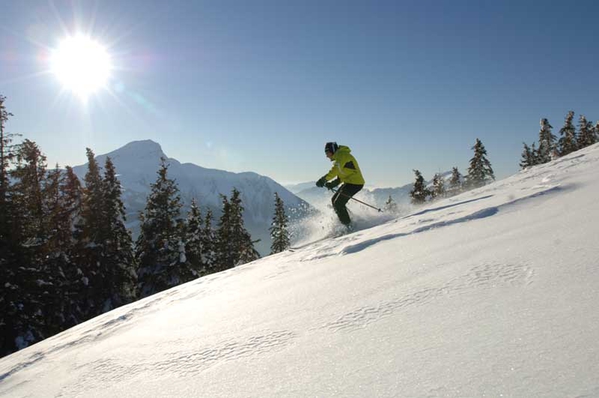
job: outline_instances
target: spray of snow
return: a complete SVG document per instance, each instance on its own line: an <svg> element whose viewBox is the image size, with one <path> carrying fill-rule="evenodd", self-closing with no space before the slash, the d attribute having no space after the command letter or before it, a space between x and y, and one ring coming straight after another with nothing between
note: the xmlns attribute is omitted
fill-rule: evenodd
<svg viewBox="0 0 599 398"><path fill-rule="evenodd" d="M290 226L290 230L292 238L292 245L296 245L300 246L310 242L316 241L330 237L340 236L347 232L347 228L341 224L333 208L331 201L333 193L329 191L330 194L313 199L310 203L314 208L308 216L294 222ZM347 205L348 210L352 221L352 231L357 231L381 225L402 215L410 213L411 206L398 206L395 210L391 211L386 209L380 212L354 200L350 200ZM374 203L368 192L360 192L354 198L366 203Z"/></svg>

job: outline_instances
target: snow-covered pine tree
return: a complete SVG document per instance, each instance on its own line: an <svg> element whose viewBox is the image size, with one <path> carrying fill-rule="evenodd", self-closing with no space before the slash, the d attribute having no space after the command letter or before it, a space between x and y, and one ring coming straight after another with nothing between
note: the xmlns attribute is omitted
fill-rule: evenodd
<svg viewBox="0 0 599 398"><path fill-rule="evenodd" d="M462 176L457 167L453 167L452 172L452 174L449 183L449 187L448 194L451 195L456 195L462 192L462 180L463 180Z"/></svg>
<svg viewBox="0 0 599 398"><path fill-rule="evenodd" d="M573 124L574 113L573 111L569 111L565 119L564 126L560 130L560 138L558 143L559 151L560 156L564 156L568 154L577 150L578 146L575 128Z"/></svg>
<svg viewBox="0 0 599 398"><path fill-rule="evenodd" d="M9 208L9 175L10 163L14 156L12 141L14 135L6 132L5 129L6 124L12 115L6 108L5 103L6 97L0 95L0 242L7 238L8 233L9 215L13 212Z"/></svg>
<svg viewBox="0 0 599 398"><path fill-rule="evenodd" d="M535 143L532 144L532 147L529 147L527 143L523 143L524 147L519 165L522 170L533 166L537 164L537 152L535 149Z"/></svg>
<svg viewBox="0 0 599 398"><path fill-rule="evenodd" d="M12 202L11 186L9 176L9 172L14 155L14 146L12 142L14 135L6 132L6 124L12 115L6 108L5 103L6 97L0 95L0 270L0 356L7 355L17 350L16 341L21 332L22 326L20 314L20 288L19 284L20 270L25 261L22 257L18 223L15 217L15 208Z"/></svg>
<svg viewBox="0 0 599 398"><path fill-rule="evenodd" d="M18 229L17 235L20 239L23 257L22 262L16 273L16 281L18 288L18 307L15 317L17 327L16 348L23 348L48 336L49 330L44 312L46 299L55 295L55 285L54 276L45 265L44 246L48 239L48 235L45 208L44 186L46 185L46 159L35 142L26 139L18 148L16 152L16 164L10 173L13 183L11 191L14 203L13 214L16 218Z"/></svg>
<svg viewBox="0 0 599 398"><path fill-rule="evenodd" d="M231 206L227 196L221 194L222 205L222 209L216 234L217 235L215 272L219 272L231 268L235 266L235 262L234 249L232 239L231 210Z"/></svg>
<svg viewBox="0 0 599 398"><path fill-rule="evenodd" d="M188 265L196 277L202 276L206 274L206 268L202 258L203 246L203 242L202 238L203 232L203 221L200 209L195 198L193 198L191 202L190 209L188 213L185 225L185 238L184 236L186 258Z"/></svg>
<svg viewBox="0 0 599 398"><path fill-rule="evenodd" d="M242 202L240 191L234 188L230 199L230 218L231 236L233 255L233 266L236 266L250 262L260 258L259 254L254 247L254 243L244 225L243 215L244 209Z"/></svg>
<svg viewBox="0 0 599 398"><path fill-rule="evenodd" d="M383 209L386 213L397 214L398 212L398 207L397 203L393 200L391 195L389 195L389 196L383 207Z"/></svg>
<svg viewBox="0 0 599 398"><path fill-rule="evenodd" d="M539 133L539 148L537 154L537 161L541 164L546 163L552 160L552 155L556 148L556 138L552 131L552 127L546 118L542 118L540 122L541 127Z"/></svg>
<svg viewBox="0 0 599 398"><path fill-rule="evenodd" d="M276 191L275 193L275 211L271 226L269 229L272 242L271 247L271 254L279 253L286 250L290 247L290 235L288 229L288 225L289 219L286 214L283 200L280 197Z"/></svg>
<svg viewBox="0 0 599 398"><path fill-rule="evenodd" d="M168 165L165 158L161 158L160 168L157 173L158 177L155 183L151 184L151 191L144 211L140 216L140 234L137 240L136 249L136 256L138 263L138 288L140 297L143 298L191 280L194 276L190 269L186 267L181 254L182 245L179 217L182 205L178 188L174 180L168 178Z"/></svg>
<svg viewBox="0 0 599 398"><path fill-rule="evenodd" d="M111 158L107 157L105 163L105 172L102 184L103 189L102 224L102 235L104 250L100 267L99 279L102 287L100 293L102 312L106 312L135 300L136 296L136 285L135 262L130 231L125 226L126 218L125 208L121 199L122 193L122 187L117 177L115 168Z"/></svg>
<svg viewBox="0 0 599 398"><path fill-rule="evenodd" d="M217 271L217 238L216 233L213 227L213 223L214 217L212 211L208 209L204 220L204 224L201 237L202 247L202 261L205 267L205 274L210 274Z"/></svg>
<svg viewBox="0 0 599 398"><path fill-rule="evenodd" d="M469 164L468 174L466 180L469 188L475 188L483 186L488 182L496 179L490 162L487 158L487 152L482 142L477 137L475 144L472 148L474 151L474 155Z"/></svg>
<svg viewBox="0 0 599 398"><path fill-rule="evenodd" d="M71 239L74 239L73 234L76 230L76 226L80 224L83 204L83 189L79 180L71 166L66 166L66 173L60 188L63 200L63 209L65 213L65 217L68 218L69 222Z"/></svg>
<svg viewBox="0 0 599 398"><path fill-rule="evenodd" d="M48 172L44 189L44 195L45 199L44 203L46 216L46 223L48 231L48 239L46 245L47 254L50 258L59 256L63 245L65 241L70 241L70 239L65 239L65 234L70 233L69 224L65 225L67 220L63 218L61 190L60 190L64 177L57 163L56 167Z"/></svg>
<svg viewBox="0 0 599 398"><path fill-rule="evenodd" d="M83 204L83 190L79 179L70 166L66 166L66 172L60 186L61 198L61 213L58 217L57 225L61 225L56 237L59 242L56 250L62 253L58 259L61 265L61 270L64 274L64 283L61 289L63 293L64 315L63 327L67 328L75 325L85 320L85 303L81 299L87 290L86 279L77 262L77 243L75 239L76 233L80 224Z"/></svg>
<svg viewBox="0 0 599 398"><path fill-rule="evenodd" d="M45 157L36 143L26 139L18 147L16 155L16 167L9 173L14 180L13 189L13 201L18 209L19 221L21 225L22 236L26 247L36 247L41 245L47 237L46 226L44 222L44 199L43 188L45 183L47 166Z"/></svg>
<svg viewBox="0 0 599 398"><path fill-rule="evenodd" d="M445 182L442 175L440 173L436 173L433 178L433 187L431 193L431 198L434 200L443 198L446 194Z"/></svg>
<svg viewBox="0 0 599 398"><path fill-rule="evenodd" d="M105 252L105 241L108 233L103 227L104 187L100 169L93 152L90 148L86 148L86 154L88 162L88 169L84 178L83 200L80 221L77 227L76 236L77 244L75 260L82 274L81 279L86 286L81 295L82 300L81 307L85 313L86 319L102 314L104 301L104 286L101 266Z"/></svg>
<svg viewBox="0 0 599 398"><path fill-rule="evenodd" d="M415 180L413 188L410 193L412 204L420 204L425 203L427 198L430 194L429 190L426 188L424 178L419 170L413 170L415 174Z"/></svg>
<svg viewBox="0 0 599 398"><path fill-rule="evenodd" d="M592 122L587 120L584 115L580 115L579 119L579 123L578 144L579 148L583 148L594 144L597 142Z"/></svg>
<svg viewBox="0 0 599 398"><path fill-rule="evenodd" d="M70 259L69 254L72 243L72 232L68 217L65 217L64 204L61 189L64 180L64 176L57 163L56 168L48 172L46 183L43 190L44 194L45 219L47 238L41 248L41 271L47 274L52 287L45 291L42 303L42 312L46 329L46 338L57 333L72 325L66 325L67 319L67 303L70 298L68 294L68 282L66 278L65 270L70 266Z"/></svg>
<svg viewBox="0 0 599 398"><path fill-rule="evenodd" d="M534 165L542 164L541 163L539 159L539 152L537 148L536 149L536 144L534 141L531 146L532 162L533 160Z"/></svg>

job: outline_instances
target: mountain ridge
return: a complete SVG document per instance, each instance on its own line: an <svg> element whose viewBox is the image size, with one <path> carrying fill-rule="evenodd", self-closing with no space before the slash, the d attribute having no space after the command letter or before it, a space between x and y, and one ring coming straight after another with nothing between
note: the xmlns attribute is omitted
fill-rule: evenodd
<svg viewBox="0 0 599 398"><path fill-rule="evenodd" d="M119 179L123 188L123 201L126 207L127 227L131 229L135 236L138 232L139 224L138 215L145 207L152 183L156 180L161 158L165 158L169 165L168 176L176 181L184 204L182 211L181 218L185 217L192 198L196 199L203 214L209 208L217 218L220 214L222 201L221 195L229 196L234 188L239 189L245 210L244 217L246 227L254 240L261 240L255 246L262 256L268 254L270 249L270 235L268 229L274 213L274 193L277 192L285 204L291 218L301 217L309 209L310 205L270 178L251 171L236 173L224 170L206 168L190 162L183 163L166 155L159 143L151 140L140 140L131 142L109 153L97 155L94 157L102 169L107 156L113 161ZM81 180L87 171L87 163L72 168Z"/></svg>

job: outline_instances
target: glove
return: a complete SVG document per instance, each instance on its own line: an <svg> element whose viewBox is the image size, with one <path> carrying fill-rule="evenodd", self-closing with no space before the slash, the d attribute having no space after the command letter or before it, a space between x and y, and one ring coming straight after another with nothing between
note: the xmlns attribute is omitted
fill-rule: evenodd
<svg viewBox="0 0 599 398"><path fill-rule="evenodd" d="M326 178L324 177L320 178L316 183L316 186L320 188L320 187L324 187L326 182Z"/></svg>
<svg viewBox="0 0 599 398"><path fill-rule="evenodd" d="M327 189L331 190L340 184L340 181L337 177L336 179L326 183L325 185Z"/></svg>

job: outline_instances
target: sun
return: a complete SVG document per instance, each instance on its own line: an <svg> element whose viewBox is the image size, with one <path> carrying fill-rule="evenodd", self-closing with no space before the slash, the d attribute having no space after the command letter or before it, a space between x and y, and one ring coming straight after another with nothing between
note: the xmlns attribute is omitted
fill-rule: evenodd
<svg viewBox="0 0 599 398"><path fill-rule="evenodd" d="M81 35L76 35L62 40L56 50L52 51L51 60L51 69L66 89L83 99L87 99L92 94L105 87L109 80L112 67L110 55L102 45L89 37Z"/></svg>

